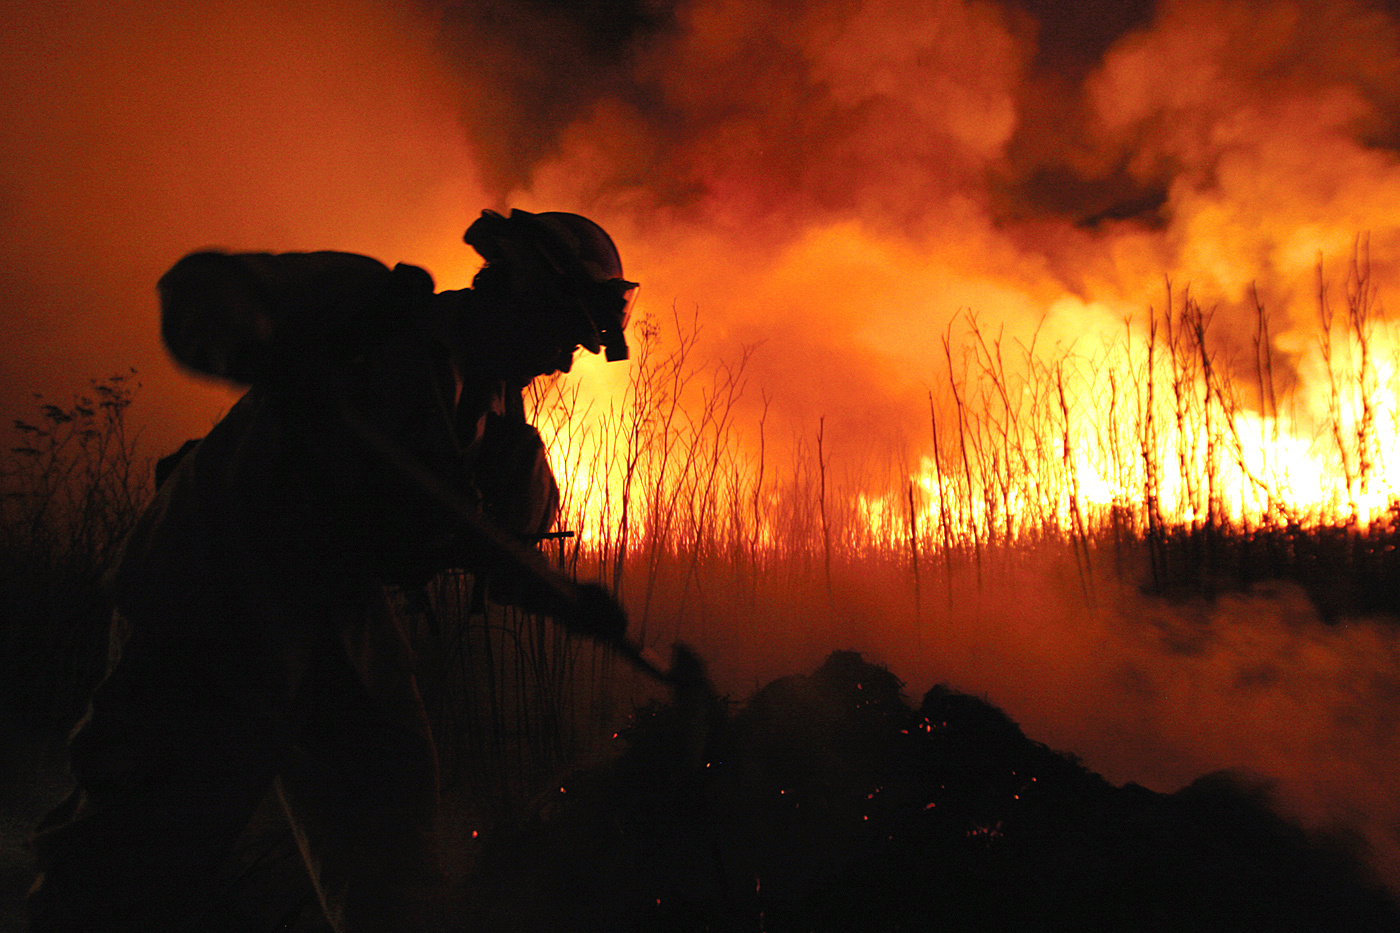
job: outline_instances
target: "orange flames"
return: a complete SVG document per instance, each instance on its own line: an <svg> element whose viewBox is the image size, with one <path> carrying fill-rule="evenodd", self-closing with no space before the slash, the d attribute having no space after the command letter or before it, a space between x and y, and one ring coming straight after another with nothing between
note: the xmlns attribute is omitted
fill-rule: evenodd
<svg viewBox="0 0 1400 933"><path fill-rule="evenodd" d="M1259 302L1247 360L1221 350L1212 338L1213 315L1188 296L1166 295L1167 307L1121 323L1119 333L1070 345L1013 340L970 313L944 331L942 369L931 367L922 437L903 435L899 463L881 462L868 448L852 473L849 442L840 469L818 478L819 495L844 503L860 520L845 538L851 547L905 548L910 535L927 537L933 548L984 539L1014 541L1126 522L1133 528L1226 524L1241 528L1350 523L1364 528L1400 503L1400 479L1392 466L1400 436L1400 334L1378 314L1376 291L1361 252L1339 297L1322 285L1312 344L1293 357L1282 379L1267 308ZM699 495L709 516L720 510L767 547L778 546L771 511L783 495L810 494L814 472L827 473L833 453L824 417L805 435L774 445L788 461L762 462L752 447L774 443L763 434L767 408L749 425L747 370L764 348L747 348L737 360L694 361L702 328L697 327L666 352L653 329L626 381L614 378L604 395L583 403L578 394L608 374L591 367L553 387L540 414L554 441L557 465L576 502L586 502L575 519L587 540L598 541L624 516L604 504L625 493L630 545L637 548L660 521L675 536L667 509Z"/></svg>

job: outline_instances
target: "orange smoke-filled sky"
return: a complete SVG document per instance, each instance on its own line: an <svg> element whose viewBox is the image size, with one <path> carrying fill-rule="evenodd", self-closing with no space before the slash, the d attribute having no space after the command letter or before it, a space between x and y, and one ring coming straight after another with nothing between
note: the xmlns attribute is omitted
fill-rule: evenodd
<svg viewBox="0 0 1400 933"><path fill-rule="evenodd" d="M467 209L481 201L449 78L426 51L431 43L408 16L367 5L233 3L8 4L4 18L1 212L4 217L0 290L7 347L0 378L7 404L32 388L63 399L93 377L136 367L145 386L138 397L143 426L162 446L204 431L233 397L227 391L195 383L167 363L159 342L154 283L179 256L202 246L280 250L337 248L369 253L391 262L414 259L448 273L471 252L459 240Z"/></svg>
<svg viewBox="0 0 1400 933"><path fill-rule="evenodd" d="M21 413L31 389L62 399L94 377L136 366L152 444L167 445L206 429L231 396L174 372L159 347L152 287L163 269L192 248L351 250L427 266L445 287L464 286L476 261L459 234L483 206L582 210L612 230L652 315L697 308L707 344L720 356L760 343L749 372L796 431L827 415L831 437L897 434L941 375L939 335L959 308L1023 334L1044 316L1043 342L1083 340L1160 300L1167 274L1220 306L1223 335L1254 280L1282 313L1308 292L1319 252L1341 265L1356 234L1369 233L1380 283L1390 281L1400 216L1400 42L1395 8L1381 3L1287 0L1052 3L1047 0L828 0L819 3L380 0L376 2L11 2L0 20L0 218L3 407Z"/></svg>

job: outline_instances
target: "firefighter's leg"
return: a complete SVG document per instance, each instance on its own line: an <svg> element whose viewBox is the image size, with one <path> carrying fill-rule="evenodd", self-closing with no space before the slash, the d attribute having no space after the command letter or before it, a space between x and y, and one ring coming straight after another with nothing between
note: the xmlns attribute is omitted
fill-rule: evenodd
<svg viewBox="0 0 1400 933"><path fill-rule="evenodd" d="M329 920L339 933L419 933L443 929L448 908L437 839L438 793L436 757L420 699L393 631L381 628L338 653L320 651L311 663L302 686L304 725L295 751L277 779L278 789Z"/></svg>
<svg viewBox="0 0 1400 933"><path fill-rule="evenodd" d="M180 930L205 894L211 879L281 764L273 730L230 690L226 667L243 659L231 659L226 645L181 640L145 641L138 638L128 642L122 660L95 694L88 718L71 743L71 762L79 790L49 820L34 842L41 875L30 897L31 930L102 932Z"/></svg>

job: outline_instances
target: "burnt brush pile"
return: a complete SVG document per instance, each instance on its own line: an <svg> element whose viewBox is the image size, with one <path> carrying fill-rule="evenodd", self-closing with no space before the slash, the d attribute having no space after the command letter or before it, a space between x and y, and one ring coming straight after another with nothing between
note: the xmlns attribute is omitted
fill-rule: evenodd
<svg viewBox="0 0 1400 933"><path fill-rule="evenodd" d="M467 928L501 930L871 931L876 930L1400 930L1400 910L1342 845L1305 832L1273 812L1266 788L1229 774L1209 774L1174 795L1159 794L1133 784L1117 788L1067 756L1029 739L1002 711L982 700L938 685L912 710L895 675L852 652L836 652L813 675L782 678L762 689L736 714L713 718L700 760L691 751L697 714L675 705L640 710L623 755L606 766L576 773L541 799L525 820L491 834L480 865L477 911Z"/></svg>

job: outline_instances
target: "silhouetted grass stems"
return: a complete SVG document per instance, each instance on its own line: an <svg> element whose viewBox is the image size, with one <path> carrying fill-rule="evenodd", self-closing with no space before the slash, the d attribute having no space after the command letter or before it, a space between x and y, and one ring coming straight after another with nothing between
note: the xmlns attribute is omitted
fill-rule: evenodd
<svg viewBox="0 0 1400 933"><path fill-rule="evenodd" d="M1353 571L1335 578L1347 604L1385 605L1383 580L1365 581L1361 567L1378 570L1395 529L1395 490L1385 459L1399 424L1396 342L1377 310L1365 244L1360 241L1341 288L1347 313L1332 313L1334 300L1319 266L1318 315L1311 345L1298 350L1296 325L1285 385L1277 376L1275 326L1256 291L1251 354L1242 354L1214 331L1215 311L1167 283L1166 303L1093 344L1043 346L1038 332L1014 341L969 312L955 317L941 336L944 365L928 372L930 431L911 467L884 485L854 464L858 442L840 436L822 415L788 446L789 467L775 473L762 421L756 431L736 414L753 348L733 362L698 360L701 332L695 321L673 320L676 336L664 341L655 321L643 333L625 399L579 418L576 410L557 406L540 412L548 435L590 455L566 469L565 525L580 532L571 544L571 566L607 577L626 598L640 634L654 643L675 632L702 631L734 592L756 596L755 586L816 586L837 606L842 566L903 565L919 624L938 624L922 596L967 567L984 586L994 565L1016 567L1028 549L1063 554L1089 607L1100 579L1116 579L1163 593L1217 589L1283 575L1323 584L1319 567L1345 568L1349 554L1359 555Z"/></svg>
<svg viewBox="0 0 1400 933"><path fill-rule="evenodd" d="M24 738L64 730L81 711L86 693L105 669L107 608L100 578L116 547L148 499L153 483L150 464L137 457L138 437L128 429L126 415L137 387L133 371L90 382L88 391L62 406L35 395L36 415L13 421L17 442L7 452L0 469L0 614L0 695L4 700L3 729Z"/></svg>
<svg viewBox="0 0 1400 933"><path fill-rule="evenodd" d="M1400 427L1400 344L1379 311L1363 241L1347 271L1339 305L1320 270L1314 344L1277 366L1275 324L1256 293L1251 354L1231 355L1213 331L1214 313L1189 293L1168 288L1165 304L1094 344L1044 346L1039 331L1015 340L971 313L959 314L939 336L943 357L927 373L928 422L888 464L821 414L780 449L770 422L771 393L747 398L752 346L727 359L708 356L698 316L639 322L624 388L591 401L574 376L542 381L529 402L561 481L561 528L574 533L543 545L564 572L607 582L630 609L634 637L655 648L679 638L738 652L754 630L798 645L791 656L798 668L839 647L843 621L922 634L967 614L952 602L1018 583L1029 567L1059 566L1090 612L1112 586L1141 586L1160 594L1202 595L1279 577L1297 580L1321 598L1324 612L1394 610L1400 510L1387 458ZM405 593L402 606L420 653L422 687L437 729L448 784L466 787L487 813L507 813L566 763L603 751L630 703L653 691L603 649L565 635L547 621L492 605L469 575L449 572L434 582L426 599ZM93 386L98 398L69 410L47 406L7 461L4 505L7 684L31 719L70 721L100 665L96 579L150 489L124 422L131 389L119 379ZM857 605L887 607L889 620L843 619ZM772 619L835 619L794 632Z"/></svg>

